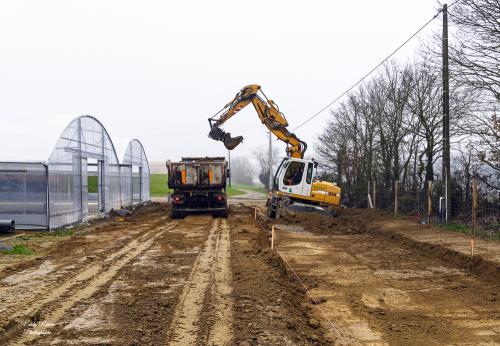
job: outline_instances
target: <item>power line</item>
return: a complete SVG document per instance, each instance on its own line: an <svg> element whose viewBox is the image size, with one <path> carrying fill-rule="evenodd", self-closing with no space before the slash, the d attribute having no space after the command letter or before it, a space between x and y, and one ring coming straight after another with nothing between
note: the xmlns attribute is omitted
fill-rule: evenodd
<svg viewBox="0 0 500 346"><path fill-rule="evenodd" d="M332 101L316 113L308 118L292 130L293 131L303 126L319 115L335 103L352 90L363 81L376 70L386 62L404 46L416 36L429 24L438 17L442 10L443 9L439 9L437 13L423 25L414 33L394 50L373 68L360 79L343 92ZM453 3L450 7L454 5L458 0Z"/></svg>
<svg viewBox="0 0 500 346"><path fill-rule="evenodd" d="M402 48L422 31L428 25L439 16L442 11L442 8L440 8L435 15L424 24L415 32L394 50L381 61L361 78L338 96L332 101L320 110L313 115L308 118L296 127L291 130L294 131L308 123L334 104L351 91L393 56ZM267 145L265 144L250 148L240 149L243 151L248 151L258 149ZM460 0L456 0L447 7L450 8L456 4ZM280 139L275 139L276 142Z"/></svg>

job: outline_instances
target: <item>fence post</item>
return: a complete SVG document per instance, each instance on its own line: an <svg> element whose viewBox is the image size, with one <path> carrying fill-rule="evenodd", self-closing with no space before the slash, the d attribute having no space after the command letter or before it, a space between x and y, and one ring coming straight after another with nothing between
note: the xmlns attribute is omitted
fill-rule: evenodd
<svg viewBox="0 0 500 346"><path fill-rule="evenodd" d="M271 247L272 251L274 249L274 245L275 231L275 227L273 224L271 232Z"/></svg>
<svg viewBox="0 0 500 346"><path fill-rule="evenodd" d="M395 180L395 184L394 188L395 194L394 192L395 199L394 212L394 216L397 216L399 207L399 180Z"/></svg>
<svg viewBox="0 0 500 346"><path fill-rule="evenodd" d="M428 208L427 212L428 218L428 225L432 224L431 223L432 207L432 181L428 181L427 197L428 199Z"/></svg>
<svg viewBox="0 0 500 346"><path fill-rule="evenodd" d="M377 181L373 180L373 208L376 208L376 182Z"/></svg>
<svg viewBox="0 0 500 346"><path fill-rule="evenodd" d="M471 257L473 257L474 253L474 248L475 242L477 235L477 216L478 200L477 185L477 181L474 177L472 183L472 219L473 233L473 237L471 240Z"/></svg>
<svg viewBox="0 0 500 346"><path fill-rule="evenodd" d="M367 194L368 204L368 208L373 208L373 204L371 199L370 190L370 182L368 179L367 186Z"/></svg>

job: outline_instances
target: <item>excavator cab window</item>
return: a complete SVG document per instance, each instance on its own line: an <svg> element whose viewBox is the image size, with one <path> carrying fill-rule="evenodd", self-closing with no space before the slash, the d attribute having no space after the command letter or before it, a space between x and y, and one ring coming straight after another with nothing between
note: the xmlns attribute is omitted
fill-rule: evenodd
<svg viewBox="0 0 500 346"><path fill-rule="evenodd" d="M303 162L293 161L288 165L288 166L285 174L283 180L283 184L289 186L297 185L301 183L305 165Z"/></svg>
<svg viewBox="0 0 500 346"><path fill-rule="evenodd" d="M308 163L308 166L306 178L306 182L307 184L311 184L312 180L314 166L313 163Z"/></svg>

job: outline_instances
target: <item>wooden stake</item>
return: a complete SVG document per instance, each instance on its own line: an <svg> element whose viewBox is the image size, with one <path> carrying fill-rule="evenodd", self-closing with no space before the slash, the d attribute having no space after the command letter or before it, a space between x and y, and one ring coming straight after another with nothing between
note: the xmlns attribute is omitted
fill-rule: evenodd
<svg viewBox="0 0 500 346"><path fill-rule="evenodd" d="M274 243L275 231L275 227L273 224L272 228L271 241L271 249L274 249Z"/></svg>
<svg viewBox="0 0 500 346"><path fill-rule="evenodd" d="M254 218L256 221L257 217L257 209L255 206L254 211Z"/></svg>
<svg viewBox="0 0 500 346"><path fill-rule="evenodd" d="M399 207L399 180L396 180L395 183L395 194L394 192L395 198L394 215L397 216Z"/></svg>
<svg viewBox="0 0 500 346"><path fill-rule="evenodd" d="M472 218L473 230L474 238L476 238L477 234L477 215L478 201L477 184L477 180L474 178L472 182L472 200L473 198L472 205Z"/></svg>
<svg viewBox="0 0 500 346"><path fill-rule="evenodd" d="M477 215L478 201L477 184L477 180L474 178L472 182L472 216L473 234L473 238L471 238L471 257L475 256L474 255L474 250L475 242L477 235Z"/></svg>
<svg viewBox="0 0 500 346"><path fill-rule="evenodd" d="M432 224L431 223L432 209L432 181L428 181L427 197L428 199L428 208L427 212L428 218L428 225Z"/></svg>
<svg viewBox="0 0 500 346"><path fill-rule="evenodd" d="M367 194L368 204L368 208L373 208L373 206L370 193L370 182L368 179L367 186Z"/></svg>

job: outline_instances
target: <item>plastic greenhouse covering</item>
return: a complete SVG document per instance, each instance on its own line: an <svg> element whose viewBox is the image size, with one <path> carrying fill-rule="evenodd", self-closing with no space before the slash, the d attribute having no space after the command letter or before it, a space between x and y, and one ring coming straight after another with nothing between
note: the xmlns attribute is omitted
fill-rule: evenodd
<svg viewBox="0 0 500 346"><path fill-rule="evenodd" d="M150 177L149 164L145 152L141 143L136 139L131 140L126 149L123 160L123 164L130 165L132 166L132 197L134 201L150 200Z"/></svg>
<svg viewBox="0 0 500 346"><path fill-rule="evenodd" d="M48 201L48 182L47 178L48 174L47 166L43 163L13 162L0 162L0 219L5 220L10 219L14 220L26 228L44 228L48 227L47 201Z"/></svg>
<svg viewBox="0 0 500 346"><path fill-rule="evenodd" d="M87 220L89 217L150 200L149 179L149 165L141 143L137 140L132 140L125 151L124 162L120 164L113 144L106 130L98 120L90 116L81 116L70 123L63 131L47 163L0 162L0 219L15 219L17 228L54 228Z"/></svg>

